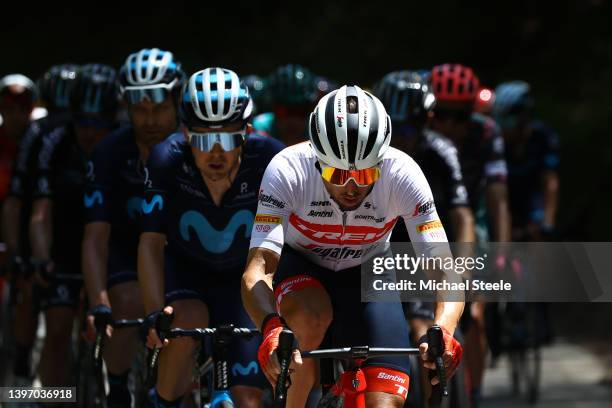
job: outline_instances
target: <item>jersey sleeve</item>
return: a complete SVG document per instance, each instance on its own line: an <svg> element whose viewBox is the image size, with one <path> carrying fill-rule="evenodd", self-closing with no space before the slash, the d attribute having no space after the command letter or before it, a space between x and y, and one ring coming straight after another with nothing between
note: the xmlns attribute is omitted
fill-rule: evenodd
<svg viewBox="0 0 612 408"><path fill-rule="evenodd" d="M41 146L37 154L37 157L34 175L33 198L53 198L56 186L53 183L53 179L52 174L53 170L53 160L62 139L66 133L65 127L60 127L42 136Z"/></svg>
<svg viewBox="0 0 612 408"><path fill-rule="evenodd" d="M407 165L395 168L395 174L392 186L393 190L392 195L403 219L405 223L411 242L447 242L447 237L444 228L436 210L432 192L428 183L420 167L411 159Z"/></svg>
<svg viewBox="0 0 612 408"><path fill-rule="evenodd" d="M99 144L94 150L91 157L87 165L87 180L83 199L85 211L85 223L100 222L111 222L111 203L113 191L113 181L116 176L112 170L116 168L112 150L105 144Z"/></svg>
<svg viewBox="0 0 612 408"><path fill-rule="evenodd" d="M443 170L441 179L443 180L444 196L449 202L443 203L445 207L450 209L460 207L465 207L469 206L469 200L467 190L465 184L457 150L450 140L444 140L440 138L432 144L440 156Z"/></svg>
<svg viewBox="0 0 612 408"><path fill-rule="evenodd" d="M484 173L487 185L497 182L506 182L507 174L507 165L505 159L505 150L504 141L499 126L491 119L487 119L484 124L486 135L486 140L483 155L485 161L484 168Z"/></svg>
<svg viewBox="0 0 612 408"><path fill-rule="evenodd" d="M145 170L145 191L141 209L141 232L156 232L166 234L167 230L168 206L168 199L173 191L173 176L175 168L173 155L168 148L169 144L164 142L155 146L150 155Z"/></svg>
<svg viewBox="0 0 612 408"><path fill-rule="evenodd" d="M280 154L274 157L267 166L260 186L257 211L254 221L251 237L250 248L265 248L281 254L285 239L285 234L296 196L301 193L298 189L298 180L296 171L284 155Z"/></svg>
<svg viewBox="0 0 612 408"><path fill-rule="evenodd" d="M35 168L30 165L32 156L37 156L37 149L41 134L41 128L38 122L31 123L18 146L17 151L13 165L11 180L9 187L8 195L21 198L29 192L30 186Z"/></svg>

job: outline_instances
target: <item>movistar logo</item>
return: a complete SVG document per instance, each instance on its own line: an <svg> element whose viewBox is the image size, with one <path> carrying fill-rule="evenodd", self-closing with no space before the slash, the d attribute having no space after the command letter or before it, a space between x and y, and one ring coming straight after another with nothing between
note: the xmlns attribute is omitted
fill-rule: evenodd
<svg viewBox="0 0 612 408"><path fill-rule="evenodd" d="M201 213L191 210L186 212L181 216L179 224L180 231L182 238L186 241L190 241L190 229L194 230L202 246L211 253L221 253L226 252L233 243L236 232L241 226L245 226L245 239L250 237L253 224L253 212L244 209L235 213L224 229L219 231L215 229Z"/></svg>
<svg viewBox="0 0 612 408"><path fill-rule="evenodd" d="M129 198L126 204L126 210L129 217L134 220L142 213L143 201L144 200L140 197L133 197Z"/></svg>
<svg viewBox="0 0 612 408"><path fill-rule="evenodd" d="M84 204L86 208L90 208L94 206L96 203L100 205L103 203L103 196L101 192L102 191L96 190L90 194L86 193L84 196Z"/></svg>
<svg viewBox="0 0 612 408"><path fill-rule="evenodd" d="M258 364L254 361L252 361L246 366L241 365L243 364L237 363L236 363L232 366L231 371L233 376L239 376L237 375L246 376L252 374L250 373L257 374L259 370Z"/></svg>
<svg viewBox="0 0 612 408"><path fill-rule="evenodd" d="M146 200L147 199L142 200L142 212L146 214L150 214L155 208L157 205L160 212L163 208L163 199L161 195L157 194L156 194L152 197L150 202Z"/></svg>

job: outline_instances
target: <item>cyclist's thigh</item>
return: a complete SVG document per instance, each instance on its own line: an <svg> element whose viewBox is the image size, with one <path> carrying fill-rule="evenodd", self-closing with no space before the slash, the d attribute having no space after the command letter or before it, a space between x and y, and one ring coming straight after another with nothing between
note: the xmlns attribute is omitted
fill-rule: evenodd
<svg viewBox="0 0 612 408"><path fill-rule="evenodd" d="M332 288L331 293L334 312L334 322L332 326L332 343L336 346L365 345L372 347L410 347L409 329L406 321L402 304L399 299L395 302L388 301L374 302L362 302L360 286L360 268L353 268L335 273L332 283L326 286ZM410 374L410 363L408 355L399 357L390 357L374 358L367 361L365 366L375 366L384 367Z"/></svg>
<svg viewBox="0 0 612 408"><path fill-rule="evenodd" d="M332 320L332 306L325 282L327 276L334 273L312 263L292 249L286 246L283 250L274 280L274 292L277 308L295 333L303 348L310 348L317 347Z"/></svg>

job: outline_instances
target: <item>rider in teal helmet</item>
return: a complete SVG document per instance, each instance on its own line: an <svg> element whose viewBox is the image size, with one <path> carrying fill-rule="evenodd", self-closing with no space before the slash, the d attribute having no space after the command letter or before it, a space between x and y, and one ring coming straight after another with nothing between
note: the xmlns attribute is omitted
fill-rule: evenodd
<svg viewBox="0 0 612 408"><path fill-rule="evenodd" d="M266 134L279 139L289 146L306 140L306 126L309 113L313 108L318 96L318 91L314 74L308 69L298 64L288 64L278 68L270 75L268 82L273 101L272 107L273 111L258 115L253 122L254 129L262 134Z"/></svg>

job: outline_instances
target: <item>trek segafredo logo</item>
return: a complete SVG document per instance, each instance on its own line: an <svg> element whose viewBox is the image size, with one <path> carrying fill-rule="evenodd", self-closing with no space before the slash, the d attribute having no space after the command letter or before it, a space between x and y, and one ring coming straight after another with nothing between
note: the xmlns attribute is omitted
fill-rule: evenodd
<svg viewBox="0 0 612 408"><path fill-rule="evenodd" d="M263 193L263 190L259 190L259 202L263 205L269 207L271 206L283 209L286 205L287 204L282 201L277 199L271 195L270 195Z"/></svg>

